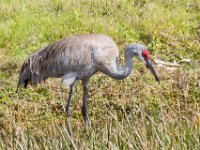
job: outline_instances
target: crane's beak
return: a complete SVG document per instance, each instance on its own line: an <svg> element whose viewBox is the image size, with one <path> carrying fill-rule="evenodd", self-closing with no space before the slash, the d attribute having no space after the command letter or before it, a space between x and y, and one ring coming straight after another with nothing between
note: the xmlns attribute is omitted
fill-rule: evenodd
<svg viewBox="0 0 200 150"><path fill-rule="evenodd" d="M149 61L151 60L145 60L146 64L146 67L150 69L151 72L155 78L157 82L160 82L159 78L156 73L151 62Z"/></svg>

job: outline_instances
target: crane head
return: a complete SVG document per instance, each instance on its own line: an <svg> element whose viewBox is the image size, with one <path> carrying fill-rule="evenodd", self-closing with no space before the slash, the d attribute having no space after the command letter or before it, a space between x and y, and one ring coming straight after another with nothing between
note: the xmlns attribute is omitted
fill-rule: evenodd
<svg viewBox="0 0 200 150"><path fill-rule="evenodd" d="M155 78L157 82L161 82L160 81L157 75L151 62L149 59L149 53L147 49L143 49L142 52L142 58L141 58L144 63L145 64L147 68L149 68L151 72Z"/></svg>
<svg viewBox="0 0 200 150"><path fill-rule="evenodd" d="M135 56L140 60L142 60L144 64L145 64L148 69L150 69L151 72L155 78L157 82L161 82L160 81L157 75L151 62L149 59L149 52L144 45L136 43L132 43L134 44L131 44L126 47L127 53L128 54L132 55L130 56Z"/></svg>

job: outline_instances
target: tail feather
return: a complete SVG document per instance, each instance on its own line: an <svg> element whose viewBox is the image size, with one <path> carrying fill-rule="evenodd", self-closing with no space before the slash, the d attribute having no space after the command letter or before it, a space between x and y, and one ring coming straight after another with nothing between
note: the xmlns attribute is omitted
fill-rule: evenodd
<svg viewBox="0 0 200 150"><path fill-rule="evenodd" d="M30 62L30 58L28 58L24 63L22 66L19 76L19 78L17 86L16 92L18 92L18 90L23 84L25 89L28 85L28 84L35 85L39 83L43 80L44 80L42 76L37 74L32 71L34 67L33 65L29 65L31 64Z"/></svg>
<svg viewBox="0 0 200 150"><path fill-rule="evenodd" d="M28 84L28 83L30 80L31 73L30 68L27 62L26 60L22 66L21 71L19 75L19 78L16 92L18 92L19 86L20 88L23 83L25 88L26 88Z"/></svg>

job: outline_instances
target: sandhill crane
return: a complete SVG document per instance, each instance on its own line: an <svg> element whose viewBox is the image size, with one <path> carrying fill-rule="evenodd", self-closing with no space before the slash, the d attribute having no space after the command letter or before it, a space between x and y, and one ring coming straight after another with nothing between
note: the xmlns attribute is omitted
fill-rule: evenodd
<svg viewBox="0 0 200 150"><path fill-rule="evenodd" d="M19 77L17 89L23 84L26 89L28 83L34 85L50 77L62 77L63 84L69 86L70 90L66 107L67 123L68 121L69 132L71 135L71 130L69 118L70 116L69 111L71 100L73 94L74 88L78 80L82 80L82 83L84 92L83 96L82 113L85 127L86 131L88 127L87 111L87 107L86 105L87 101L88 85L90 77L99 71L115 79L120 80L126 78L131 72L133 63L132 59L133 55L143 62L150 70L154 76L159 83L159 79L149 59L149 53L145 46L141 44L134 43L127 46L124 53L125 59L125 66L120 66L118 61L119 55L118 48L115 42L109 37L105 35L99 34L83 34L79 35L72 36L68 38L57 41L29 55L22 66L21 71Z"/></svg>

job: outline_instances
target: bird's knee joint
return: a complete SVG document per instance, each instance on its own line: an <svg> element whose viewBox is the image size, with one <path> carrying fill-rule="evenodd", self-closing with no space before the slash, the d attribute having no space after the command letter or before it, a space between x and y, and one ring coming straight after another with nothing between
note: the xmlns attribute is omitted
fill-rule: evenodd
<svg viewBox="0 0 200 150"><path fill-rule="evenodd" d="M73 91L74 91L74 86L72 85L70 85L70 90Z"/></svg>
<svg viewBox="0 0 200 150"><path fill-rule="evenodd" d="M66 113L66 115L68 118L71 117L71 113L67 112L69 113Z"/></svg>
<svg viewBox="0 0 200 150"><path fill-rule="evenodd" d="M88 90L88 86L83 86L83 90L87 92Z"/></svg>
<svg viewBox="0 0 200 150"><path fill-rule="evenodd" d="M82 112L83 116L86 116L87 114L87 108L86 107L82 107Z"/></svg>
<svg viewBox="0 0 200 150"><path fill-rule="evenodd" d="M66 116L69 117L71 116L71 114L67 109L66 111Z"/></svg>

